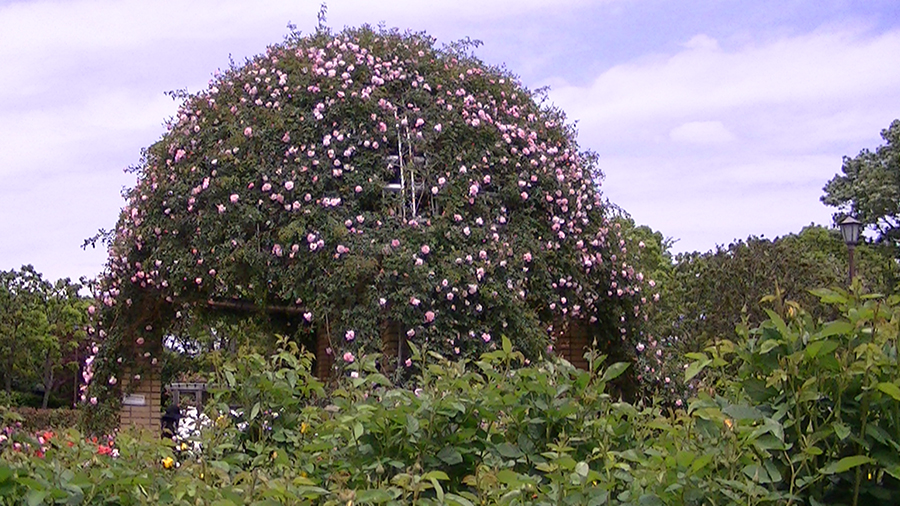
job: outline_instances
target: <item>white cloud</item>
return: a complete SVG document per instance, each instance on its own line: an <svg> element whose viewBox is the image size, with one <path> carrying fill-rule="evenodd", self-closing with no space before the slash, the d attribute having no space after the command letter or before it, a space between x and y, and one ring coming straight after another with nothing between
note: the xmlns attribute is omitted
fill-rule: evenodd
<svg viewBox="0 0 900 506"><path fill-rule="evenodd" d="M828 224L833 210L819 203L823 185L840 169L842 155L855 155L860 148L880 145L879 132L900 115L900 66L888 64L900 53L900 30L877 33L832 29L729 47L701 34L694 37L672 54L645 57L611 67L586 86L556 85L549 96L579 124L580 144L600 153L606 195L634 215L636 219L680 240L675 250L704 249L752 234L779 235L796 231L813 221Z"/></svg>
<svg viewBox="0 0 900 506"><path fill-rule="evenodd" d="M889 64L895 54L900 54L900 31L890 31L876 36L850 32L820 32L722 50L706 36L695 37L686 49L675 54L618 65L606 71L588 86L558 86L550 93L553 99L582 123L609 131L620 129L621 125L682 118L687 115L719 116L722 112L745 108L775 107L839 109L846 99L863 95L875 98L882 94L896 95L900 78L900 66Z"/></svg>
<svg viewBox="0 0 900 506"><path fill-rule="evenodd" d="M734 140L735 136L725 127L721 121L696 121L684 123L680 125L669 132L669 136L673 141L695 144L715 144L728 142Z"/></svg>

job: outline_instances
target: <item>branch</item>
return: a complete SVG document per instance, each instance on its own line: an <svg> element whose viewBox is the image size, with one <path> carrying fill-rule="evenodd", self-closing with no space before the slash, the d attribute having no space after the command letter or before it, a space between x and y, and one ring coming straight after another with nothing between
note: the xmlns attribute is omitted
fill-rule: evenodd
<svg viewBox="0 0 900 506"><path fill-rule="evenodd" d="M294 306L269 306L261 307L251 302L240 300L218 300L208 299L207 306L211 308L222 309L228 309L246 312L263 312L273 314L286 314L293 315L302 313L304 309Z"/></svg>

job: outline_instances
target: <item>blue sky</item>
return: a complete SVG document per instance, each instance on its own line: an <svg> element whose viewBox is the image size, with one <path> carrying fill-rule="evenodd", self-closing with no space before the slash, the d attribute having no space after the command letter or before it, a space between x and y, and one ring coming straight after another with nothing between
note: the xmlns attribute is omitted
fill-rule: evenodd
<svg viewBox="0 0 900 506"><path fill-rule="evenodd" d="M370 23L427 32L443 43L467 37L485 42L476 52L488 64L505 65L531 89L550 86L549 98L578 126L580 146L600 154L604 194L643 223L676 240L674 251L705 251L751 234L772 237L798 231L809 223L830 224L832 210L819 203L823 185L840 170L842 157L882 144L879 133L900 115L900 1L805 1L521 0L390 1L334 0L328 2L328 25L334 28ZM163 94L172 89L203 90L214 72L283 40L290 22L307 34L315 28L320 1L168 1L69 0L0 2L0 225L0 270L31 263L48 278L96 276L105 262L105 250L81 250L82 241L101 228L113 228L123 202L119 192L135 180L122 170L139 163L141 150L158 139L177 104Z"/></svg>

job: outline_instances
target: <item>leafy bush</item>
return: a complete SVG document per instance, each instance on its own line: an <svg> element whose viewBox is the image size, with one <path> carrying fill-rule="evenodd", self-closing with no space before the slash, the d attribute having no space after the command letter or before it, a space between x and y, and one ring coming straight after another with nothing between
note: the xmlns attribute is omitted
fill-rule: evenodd
<svg viewBox="0 0 900 506"><path fill-rule="evenodd" d="M22 429L30 431L74 427L79 425L81 411L74 409L44 409L24 407L17 407L10 410L20 415L22 419Z"/></svg>
<svg viewBox="0 0 900 506"><path fill-rule="evenodd" d="M768 309L769 319L753 329L740 328L737 341L719 340L703 353L690 354L696 360L689 368L686 376L691 377L707 366L736 367L737 377L721 377L714 385L721 394L745 402L745 406L724 414L731 416L739 434L749 440L766 464L751 473L757 483L774 485L794 496L805 497L813 504L854 504L897 503L900 498L900 394L900 366L897 359L897 341L900 336L900 298L821 289L814 292L823 302L836 308L843 317L821 324L794 303L785 304L783 315ZM695 406L714 406L715 402L708 394Z"/></svg>
<svg viewBox="0 0 900 506"><path fill-rule="evenodd" d="M216 362L205 426L194 435L173 442L119 433L114 442L85 440L74 431L51 437L13 430L0 439L0 503L41 502L207 504L506 504L750 504L850 504L895 503L900 490L898 452L900 389L896 349L900 319L900 299L823 290L816 293L843 316L822 325L792 302L753 329L743 328L733 340L719 340L702 353L694 353L686 377L707 374L700 392L685 409L671 410L652 404L629 404L609 396L607 386L629 366L621 362L604 367L603 356L589 355L590 369L584 372L559 359L528 364L507 338L478 360L448 360L433 351L412 348L417 389L396 388L376 367L378 355L360 355L328 394L308 370L312 359L288 339L280 338L278 352L268 357L248 352L233 360Z"/></svg>

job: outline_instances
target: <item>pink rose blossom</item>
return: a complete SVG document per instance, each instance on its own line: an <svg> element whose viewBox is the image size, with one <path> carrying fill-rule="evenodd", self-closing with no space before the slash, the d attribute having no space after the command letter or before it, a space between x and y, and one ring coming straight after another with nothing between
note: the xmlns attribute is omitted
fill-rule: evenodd
<svg viewBox="0 0 900 506"><path fill-rule="evenodd" d="M249 138L250 137L252 136L252 128L248 126L244 130L244 135Z"/></svg>
<svg viewBox="0 0 900 506"><path fill-rule="evenodd" d="M353 341L355 338L355 331L353 330L348 330L345 334L345 339L348 341Z"/></svg>
<svg viewBox="0 0 900 506"><path fill-rule="evenodd" d="M355 361L355 357L352 353L348 351L349 352L345 352L342 358L347 363L351 363Z"/></svg>
<svg viewBox="0 0 900 506"><path fill-rule="evenodd" d="M430 323L434 321L435 317L435 313L432 311L427 311L425 314L425 321L426 323Z"/></svg>
<svg viewBox="0 0 900 506"><path fill-rule="evenodd" d="M423 255L428 255L430 252L430 248L427 244L422 246L420 250Z"/></svg>

